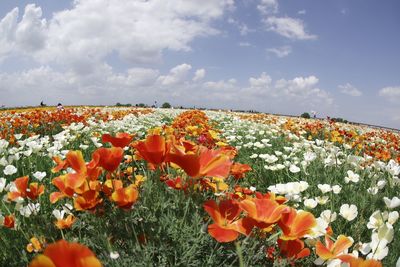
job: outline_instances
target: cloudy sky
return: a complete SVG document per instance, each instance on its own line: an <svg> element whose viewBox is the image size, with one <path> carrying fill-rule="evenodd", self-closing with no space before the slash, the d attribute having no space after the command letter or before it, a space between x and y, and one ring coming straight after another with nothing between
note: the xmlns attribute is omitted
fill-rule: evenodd
<svg viewBox="0 0 400 267"><path fill-rule="evenodd" d="M78 104L153 103L169 102L174 105L216 108L249 109L273 113L297 115L314 110L319 117L342 117L349 120L400 128L400 1L395 0L212 0L36 0L0 0L0 105L11 106L38 105L42 100L51 106L61 102L66 105Z"/></svg>

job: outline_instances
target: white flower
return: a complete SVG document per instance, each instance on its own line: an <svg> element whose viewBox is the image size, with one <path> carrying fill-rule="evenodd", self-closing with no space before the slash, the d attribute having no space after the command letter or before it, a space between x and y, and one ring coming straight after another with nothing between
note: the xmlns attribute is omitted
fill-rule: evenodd
<svg viewBox="0 0 400 267"><path fill-rule="evenodd" d="M372 259L381 260L386 257L388 253L388 249L387 245L388 243L386 239L379 239L378 233L373 233L375 234L372 234L371 242L368 244L370 248L371 253L367 255L367 259ZM368 250L368 249L369 248L365 249Z"/></svg>
<svg viewBox="0 0 400 267"><path fill-rule="evenodd" d="M64 210L60 210L54 209L56 210L53 210L52 214L55 216L57 220L62 220L64 218L65 212Z"/></svg>
<svg viewBox="0 0 400 267"><path fill-rule="evenodd" d="M394 230L392 225L390 223L386 223L379 228L378 233L378 238L381 240L385 240L389 243L393 241L394 234Z"/></svg>
<svg viewBox="0 0 400 267"><path fill-rule="evenodd" d="M377 182L377 186L379 189L383 189L387 183L385 180L380 180Z"/></svg>
<svg viewBox="0 0 400 267"><path fill-rule="evenodd" d="M11 165L7 165L3 171L5 175L11 175L16 173L17 172L17 168L15 166Z"/></svg>
<svg viewBox="0 0 400 267"><path fill-rule="evenodd" d="M397 211L393 211L389 213L388 218L388 223L392 224L392 225L397 221L399 217L399 213Z"/></svg>
<svg viewBox="0 0 400 267"><path fill-rule="evenodd" d="M118 259L120 256L118 252L117 251L114 251L110 252L110 258L113 259Z"/></svg>
<svg viewBox="0 0 400 267"><path fill-rule="evenodd" d="M341 191L342 187L339 185L334 185L333 187L332 185L332 190L334 194L339 194Z"/></svg>
<svg viewBox="0 0 400 267"><path fill-rule="evenodd" d="M394 197L391 199L390 199L386 197L383 198L383 199L386 205L389 209L393 209L400 206L400 199L398 197Z"/></svg>
<svg viewBox="0 0 400 267"><path fill-rule="evenodd" d="M0 193L3 192L4 189L6 185L6 181L7 182L5 178L0 178Z"/></svg>
<svg viewBox="0 0 400 267"><path fill-rule="evenodd" d="M86 150L89 146L84 144L79 145L79 148L83 149L81 150Z"/></svg>
<svg viewBox="0 0 400 267"><path fill-rule="evenodd" d="M316 200L312 199L306 199L304 202L305 207L309 208L310 209L314 209L318 204L318 202Z"/></svg>
<svg viewBox="0 0 400 267"><path fill-rule="evenodd" d="M355 205L351 204L352 205L347 204L343 204L340 208L340 215L347 220L350 221L354 220L357 217L358 213L357 208Z"/></svg>
<svg viewBox="0 0 400 267"><path fill-rule="evenodd" d="M329 224L325 220L321 218L317 218L316 221L317 222L316 226L313 227L311 231L311 234L307 235L306 237L316 238L320 236L323 236L326 232L327 227L328 229Z"/></svg>
<svg viewBox="0 0 400 267"><path fill-rule="evenodd" d="M347 172L347 176L344 178L346 183L349 183L350 181L354 183L358 183L359 181L359 177L360 179L359 175L350 170L348 171Z"/></svg>
<svg viewBox="0 0 400 267"><path fill-rule="evenodd" d="M258 154L253 154L249 157L252 159L259 157L258 156Z"/></svg>
<svg viewBox="0 0 400 267"><path fill-rule="evenodd" d="M328 184L318 184L317 186L321 191L323 194L326 193L327 193L332 191L332 187Z"/></svg>
<svg viewBox="0 0 400 267"><path fill-rule="evenodd" d="M369 221L367 224L367 228L370 229L376 230L384 224L388 217L388 216L387 212L381 213L381 211L379 210L377 211L376 211L370 216Z"/></svg>
<svg viewBox="0 0 400 267"><path fill-rule="evenodd" d="M309 151L305 153L304 154L304 160L308 162L314 161L316 158L316 154L313 152Z"/></svg>
<svg viewBox="0 0 400 267"><path fill-rule="evenodd" d="M46 172L42 172L38 171L34 173L33 174L33 175L37 180L42 181L45 176L46 176Z"/></svg>
<svg viewBox="0 0 400 267"><path fill-rule="evenodd" d="M297 173L300 172L300 168L293 164L291 165L290 166L289 171L293 173Z"/></svg>
<svg viewBox="0 0 400 267"><path fill-rule="evenodd" d="M373 195L376 195L378 192L379 188L377 187L371 187L367 189L367 192Z"/></svg>
<svg viewBox="0 0 400 267"><path fill-rule="evenodd" d="M316 201L319 203L317 204L324 205L329 201L329 197L327 196L320 196L316 197Z"/></svg>
<svg viewBox="0 0 400 267"><path fill-rule="evenodd" d="M332 221L333 223L337 218L337 213L335 212L330 211L332 210L323 210L325 211L321 212L320 217L321 218L327 222L329 225Z"/></svg>

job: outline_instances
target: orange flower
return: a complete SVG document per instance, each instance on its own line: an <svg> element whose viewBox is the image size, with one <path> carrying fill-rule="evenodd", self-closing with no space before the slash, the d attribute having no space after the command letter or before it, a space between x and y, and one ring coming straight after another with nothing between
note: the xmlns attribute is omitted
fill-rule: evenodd
<svg viewBox="0 0 400 267"><path fill-rule="evenodd" d="M93 209L104 200L100 198L99 197L99 192L95 190L88 190L83 193L75 198L74 201L74 207L77 211L84 210L89 210Z"/></svg>
<svg viewBox="0 0 400 267"><path fill-rule="evenodd" d="M264 198L260 199L256 198L250 199L245 199L241 201L239 205L243 210L247 212L249 217L256 221L255 225L260 228L266 228L273 224L277 222L281 219L282 214L289 211L289 209L287 206L278 204L276 201L269 199Z"/></svg>
<svg viewBox="0 0 400 267"><path fill-rule="evenodd" d="M39 186L39 184L35 182L29 184L29 190L28 187L28 176L24 176L24 177L17 178L14 182L15 185L17 189L17 191L9 192L8 195L8 199L10 200L14 200L18 198L19 197L23 198L27 197L31 199L31 200L35 200L41 195L44 193L44 186L42 185Z"/></svg>
<svg viewBox="0 0 400 267"><path fill-rule="evenodd" d="M281 218L277 225L282 229L283 233L280 237L280 239L285 240L294 240L302 237L310 233L311 233L313 227L315 227L317 223L315 217L311 213L304 211L297 211L291 207L289 213L283 213Z"/></svg>
<svg viewBox="0 0 400 267"><path fill-rule="evenodd" d="M11 229L14 228L15 224L15 219L14 215L6 215L8 216L4 216L3 226L4 225L6 227Z"/></svg>
<svg viewBox="0 0 400 267"><path fill-rule="evenodd" d="M123 148L129 145L132 139L132 135L131 135L127 133L124 133L118 132L115 137L114 137L109 134L103 134L102 136L102 140L105 144L105 142L109 142L111 143L113 147L118 147Z"/></svg>
<svg viewBox="0 0 400 267"><path fill-rule="evenodd" d="M382 267L382 263L376 260L372 259L365 260L361 258L355 258L349 255L342 255L337 258L340 258L343 262L347 262L350 266L351 267Z"/></svg>
<svg viewBox="0 0 400 267"><path fill-rule="evenodd" d="M56 173L62 170L67 168L68 166L68 162L66 160L62 160L60 157L56 156L55 156L52 158L55 163L57 164L51 171L54 173Z"/></svg>
<svg viewBox="0 0 400 267"><path fill-rule="evenodd" d="M96 257L94 253L87 247L78 243L70 243L64 240L60 240L55 243L48 245L45 250L43 254L39 255L33 259L29 265L29 267L101 267L102 265L100 261Z"/></svg>
<svg viewBox="0 0 400 267"><path fill-rule="evenodd" d="M110 148L100 148L96 150L93 154L93 159L98 159L98 165L102 167L106 170L110 172L112 172L116 170L120 164L123 158L124 154L124 152L122 148L118 147L114 147Z"/></svg>
<svg viewBox="0 0 400 267"><path fill-rule="evenodd" d="M188 182L187 184L184 180L183 182L182 178L179 176L173 179L169 179L165 181L166 185L171 188L178 190L186 190L188 186Z"/></svg>
<svg viewBox="0 0 400 267"><path fill-rule="evenodd" d="M64 218L58 219L58 220L54 222L57 228L60 229L66 229L71 227L72 225L76 220L76 219L73 215L69 214L64 220Z"/></svg>
<svg viewBox="0 0 400 267"><path fill-rule="evenodd" d="M245 164L243 164L235 162L236 163L233 163L231 167L230 174L236 179L240 179L244 177L245 173L251 171L252 169L249 165Z"/></svg>
<svg viewBox="0 0 400 267"><path fill-rule="evenodd" d="M189 152L185 151L184 147L172 144L171 150L167 157L167 161L174 163L180 167L190 176L194 178L205 176L210 176L214 177L225 178L229 173L230 168L232 163L227 155L221 153L219 150L211 150L205 147L200 146L197 153Z"/></svg>
<svg viewBox="0 0 400 267"><path fill-rule="evenodd" d="M306 257L310 255L310 249L306 248L304 248L304 243L303 241L299 239L291 240L284 240L278 239L278 246L280 249L281 254L285 256L289 259L294 260L300 259Z"/></svg>
<svg viewBox="0 0 400 267"><path fill-rule="evenodd" d="M136 187L132 184L125 188L119 188L114 191L111 196L111 198L120 208L127 209L131 208L133 204L137 201L138 197L138 192Z"/></svg>
<svg viewBox="0 0 400 267"><path fill-rule="evenodd" d="M34 252L38 252L42 250L43 249L42 245L45 242L43 238L42 237L40 242L36 237L32 237L30 240L30 243L27 245L26 250L30 253Z"/></svg>
<svg viewBox="0 0 400 267"><path fill-rule="evenodd" d="M145 159L148 162L155 165L159 165L163 163L165 160L166 154L169 149L169 147L165 140L163 136L156 134L152 135L148 135L145 140L146 141L140 141L136 144L133 146L136 148L137 152L141 158Z"/></svg>
<svg viewBox="0 0 400 267"><path fill-rule="evenodd" d="M323 245L321 241L318 240L315 246L316 250L316 254L322 259L325 260L329 260L334 259L341 254L353 244L353 241L352 241L347 237L343 235L339 235L339 236L334 244L330 237L331 236L325 235L325 245Z"/></svg>
<svg viewBox="0 0 400 267"><path fill-rule="evenodd" d="M209 234L219 242L229 242L233 241L237 239L240 233L248 235L252 229L246 229L242 224L242 220L238 218L241 212L241 210L237 202L229 199L220 201L219 205L213 200L209 200L205 202L203 206L206 211L211 217L214 221L214 223L208 226L208 230Z"/></svg>

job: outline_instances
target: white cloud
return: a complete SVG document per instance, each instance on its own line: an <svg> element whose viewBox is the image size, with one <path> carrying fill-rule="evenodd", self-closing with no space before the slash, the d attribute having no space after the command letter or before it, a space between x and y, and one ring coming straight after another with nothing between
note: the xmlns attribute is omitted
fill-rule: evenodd
<svg viewBox="0 0 400 267"><path fill-rule="evenodd" d="M344 84L346 85L339 85L338 87L342 93L355 97L363 95L362 94L362 92L358 89L349 83Z"/></svg>
<svg viewBox="0 0 400 267"><path fill-rule="evenodd" d="M259 5L257 5L257 9L263 13L264 14L274 14L278 12L278 1L276 0L261 0Z"/></svg>
<svg viewBox="0 0 400 267"><path fill-rule="evenodd" d="M297 12L299 15L305 15L306 14L306 10L304 9L300 10Z"/></svg>
<svg viewBox="0 0 400 267"><path fill-rule="evenodd" d="M306 32L305 25L302 20L289 17L276 17L268 17L263 20L266 26L268 31L272 31L290 39L307 40L313 40L317 38L317 36Z"/></svg>
<svg viewBox="0 0 400 267"><path fill-rule="evenodd" d="M232 79L227 80L229 81L221 80L216 82L212 81L206 82L202 85L206 88L218 91L228 91L233 89L236 88L237 80L232 78Z"/></svg>
<svg viewBox="0 0 400 267"><path fill-rule="evenodd" d="M247 42L239 42L238 45L242 47L250 47L253 45L251 43Z"/></svg>
<svg viewBox="0 0 400 267"><path fill-rule="evenodd" d="M192 80L194 81L198 81L203 79L204 78L206 73L205 69L198 69L197 71L196 69L195 75Z"/></svg>
<svg viewBox="0 0 400 267"><path fill-rule="evenodd" d="M181 83L185 81L189 71L192 69L191 65L185 63L180 65L179 65L171 69L169 74L164 76L160 76L157 80L161 84L165 86L175 85Z"/></svg>
<svg viewBox="0 0 400 267"><path fill-rule="evenodd" d="M282 58L288 56L292 51L292 50L291 46L283 46L275 48L270 48L266 50L271 53L276 55L277 57Z"/></svg>
<svg viewBox="0 0 400 267"><path fill-rule="evenodd" d="M399 101L400 99L400 86L392 86L390 87L385 87L379 90L379 95L388 99L392 101Z"/></svg>
<svg viewBox="0 0 400 267"><path fill-rule="evenodd" d="M266 88L270 86L272 81L271 77L264 72L262 73L261 73L260 77L256 78L252 77L249 78L249 84L251 88Z"/></svg>
<svg viewBox="0 0 400 267"><path fill-rule="evenodd" d="M93 66L97 65L113 52L123 59L132 63L151 62L160 61L164 50L189 51L191 42L198 37L218 34L218 30L211 26L213 21L223 16L224 12L232 9L234 5L232 0L224 0L220 1L204 0L200 6L196 0L176 0L172 3L163 0L143 1L115 0L104 1L92 0L75 0L71 9L55 12L48 22L41 18L42 13L41 9L33 4L27 5L21 21L17 23L18 17L18 9L14 9L5 16L0 24L0 56L6 56L13 52L32 55L37 61L47 64L54 63L67 65L78 73L86 72L91 73Z"/></svg>

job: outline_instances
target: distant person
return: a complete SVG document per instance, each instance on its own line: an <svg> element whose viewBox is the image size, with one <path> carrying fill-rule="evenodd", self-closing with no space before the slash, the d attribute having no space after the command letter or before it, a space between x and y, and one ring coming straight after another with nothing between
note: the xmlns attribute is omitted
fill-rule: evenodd
<svg viewBox="0 0 400 267"><path fill-rule="evenodd" d="M40 106L42 107L47 106L42 102L44 101L41 101Z"/></svg>
<svg viewBox="0 0 400 267"><path fill-rule="evenodd" d="M64 110L64 108L62 104L60 103L58 103L57 108L57 110Z"/></svg>

